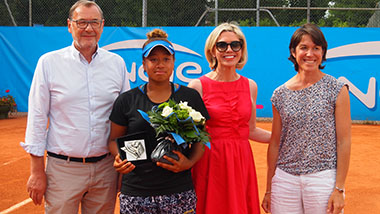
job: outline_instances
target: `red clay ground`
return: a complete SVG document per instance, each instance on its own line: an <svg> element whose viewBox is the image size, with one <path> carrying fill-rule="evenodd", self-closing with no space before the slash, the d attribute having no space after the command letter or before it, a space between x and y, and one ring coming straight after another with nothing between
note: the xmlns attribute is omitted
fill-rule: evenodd
<svg viewBox="0 0 380 214"><path fill-rule="evenodd" d="M345 214L373 214L380 213L380 172L379 168L380 158L380 125L352 125L352 147L350 168L346 184L346 203ZM43 213L43 206L34 206L32 202L28 201L28 195L26 191L26 184L29 174L29 157L19 145L19 142L24 141L24 134L26 126L26 117L13 118L0 120L0 181L0 214L10 213L19 214L24 214ZM260 199L265 191L266 171L266 153L267 145L252 142L252 146L255 159L259 185L260 195ZM268 130L271 130L271 123L267 122L259 122L258 126ZM12 208L11 211L5 211L16 205L19 208ZM26 205L20 205L23 201Z"/></svg>

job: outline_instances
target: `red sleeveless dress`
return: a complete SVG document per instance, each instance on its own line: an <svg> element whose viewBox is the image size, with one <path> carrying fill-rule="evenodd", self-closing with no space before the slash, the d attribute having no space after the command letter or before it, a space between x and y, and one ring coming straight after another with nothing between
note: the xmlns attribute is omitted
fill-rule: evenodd
<svg viewBox="0 0 380 214"><path fill-rule="evenodd" d="M232 82L219 82L211 79L203 75L200 79L202 86L203 100L211 118L206 123L206 129L210 133L211 141L211 149L205 148L205 152L203 156L194 166L192 171L194 184L197 196L197 214L253 214L260 213L257 182L256 173L252 151L248 140L249 134L249 121L251 114L252 105L249 87L249 82L247 78L242 76L237 80Z"/></svg>

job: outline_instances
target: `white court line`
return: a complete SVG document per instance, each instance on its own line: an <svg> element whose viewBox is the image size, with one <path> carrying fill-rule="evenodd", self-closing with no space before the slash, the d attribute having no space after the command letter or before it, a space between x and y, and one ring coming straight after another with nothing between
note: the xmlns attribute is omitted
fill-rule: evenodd
<svg viewBox="0 0 380 214"><path fill-rule="evenodd" d="M15 210L33 201L32 200L32 199L29 198L25 200L17 204L16 204L9 208L0 212L0 214L5 214L10 213L10 212Z"/></svg>
<svg viewBox="0 0 380 214"><path fill-rule="evenodd" d="M7 162L4 163L0 166L5 166L18 161L22 159L26 158L28 157L19 157L21 158L17 158Z"/></svg>

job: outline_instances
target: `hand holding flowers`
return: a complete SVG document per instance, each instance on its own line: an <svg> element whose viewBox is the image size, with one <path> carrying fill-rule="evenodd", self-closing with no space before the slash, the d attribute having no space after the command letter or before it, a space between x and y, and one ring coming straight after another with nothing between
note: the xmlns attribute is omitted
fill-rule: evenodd
<svg viewBox="0 0 380 214"><path fill-rule="evenodd" d="M153 107L152 110L146 113L140 110L139 111L143 116L152 126L156 130L157 136L167 133L178 135L183 139L175 138L178 136L173 136L177 143L177 144L181 144L185 142L191 143L196 142L201 142L205 143L209 141L208 133L205 130L205 119L200 112L196 111L190 106L188 106L188 102L182 102L181 100L179 104L172 100Z"/></svg>
<svg viewBox="0 0 380 214"><path fill-rule="evenodd" d="M170 99L169 101L153 107L151 111L145 112L139 110L140 114L150 123L155 130L157 137L162 136L172 135L177 144L185 148L190 144L197 142L201 142L205 144L209 141L209 136L205 129L205 119L200 112L197 111L187 104L189 102L183 102L177 103ZM159 143L151 155L152 160L155 161L165 162L165 159L162 159L163 155L167 155L174 159L178 158L178 156L170 151L180 148L164 137L162 138L158 138Z"/></svg>

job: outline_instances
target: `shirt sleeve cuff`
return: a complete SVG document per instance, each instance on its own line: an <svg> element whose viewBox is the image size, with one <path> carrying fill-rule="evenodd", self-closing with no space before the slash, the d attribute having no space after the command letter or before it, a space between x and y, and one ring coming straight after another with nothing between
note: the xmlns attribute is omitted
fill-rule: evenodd
<svg viewBox="0 0 380 214"><path fill-rule="evenodd" d="M20 146L28 153L33 155L41 157L44 156L45 150L45 146L43 145L32 144L21 142L20 141Z"/></svg>

